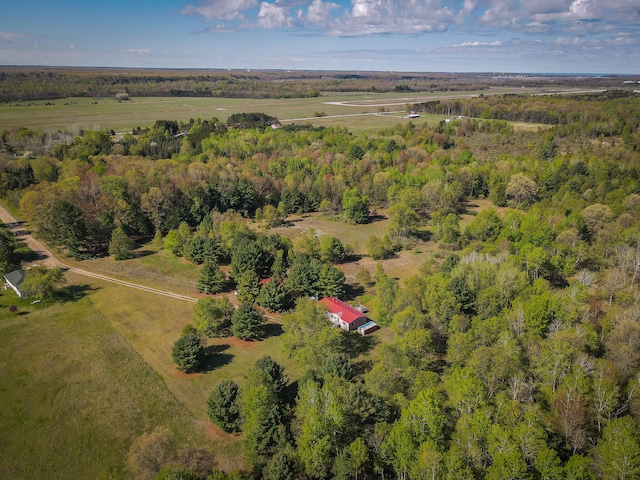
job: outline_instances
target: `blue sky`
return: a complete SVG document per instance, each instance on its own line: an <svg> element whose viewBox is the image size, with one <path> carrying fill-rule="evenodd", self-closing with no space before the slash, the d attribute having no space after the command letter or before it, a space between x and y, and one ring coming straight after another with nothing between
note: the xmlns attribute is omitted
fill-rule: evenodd
<svg viewBox="0 0 640 480"><path fill-rule="evenodd" d="M539 72L562 73L619 73L640 74L640 0L328 0L163 0L113 1L29 0L22 2L5 2L0 20L0 65L111 66L123 67L362 70L436 72Z"/></svg>

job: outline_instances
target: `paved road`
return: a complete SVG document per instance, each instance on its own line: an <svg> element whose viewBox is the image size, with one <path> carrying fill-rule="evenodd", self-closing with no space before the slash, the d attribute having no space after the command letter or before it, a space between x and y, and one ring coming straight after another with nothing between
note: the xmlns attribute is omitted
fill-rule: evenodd
<svg viewBox="0 0 640 480"><path fill-rule="evenodd" d="M16 240L24 243L36 254L38 258L37 262L48 267L60 267L72 272L97 279L106 281L169 297L192 302L196 302L197 298L158 289L106 276L67 265L59 259L49 250L45 244L33 236L28 229L28 225L17 220L4 206L0 205L0 221L6 225L13 234Z"/></svg>

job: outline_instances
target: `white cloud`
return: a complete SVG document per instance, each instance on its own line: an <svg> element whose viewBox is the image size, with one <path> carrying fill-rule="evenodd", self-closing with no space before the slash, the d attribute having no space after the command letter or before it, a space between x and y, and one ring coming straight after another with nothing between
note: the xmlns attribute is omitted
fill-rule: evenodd
<svg viewBox="0 0 640 480"><path fill-rule="evenodd" d="M321 26L326 25L332 10L340 8L338 4L331 2L324 2L321 0L313 0L307 10L306 21L311 24Z"/></svg>
<svg viewBox="0 0 640 480"><path fill-rule="evenodd" d="M5 43L13 43L31 37L28 35L11 33L7 32L0 32L0 42Z"/></svg>
<svg viewBox="0 0 640 480"><path fill-rule="evenodd" d="M485 42L474 41L472 42L464 42L460 44L453 45L453 47L476 47L497 46L503 46L503 41Z"/></svg>
<svg viewBox="0 0 640 480"><path fill-rule="evenodd" d="M180 12L185 15L203 16L206 21L217 20L234 20L243 18L243 12L252 8L255 8L258 4L257 0L205 0L198 6L189 4L184 6Z"/></svg>
<svg viewBox="0 0 640 480"><path fill-rule="evenodd" d="M151 50L147 48L143 49L136 49L130 48L126 50L127 54L139 56L146 56L151 54Z"/></svg>
<svg viewBox="0 0 640 480"><path fill-rule="evenodd" d="M435 31L445 31L449 25L455 22L455 12L443 0L352 0L352 9L331 24L330 34L334 35L351 36L386 34L418 34Z"/></svg>
<svg viewBox="0 0 640 480"><path fill-rule="evenodd" d="M260 8L256 25L263 28L281 28L290 27L293 22L292 18L288 16L288 7L278 5L278 2L271 4L267 2L262 2Z"/></svg>

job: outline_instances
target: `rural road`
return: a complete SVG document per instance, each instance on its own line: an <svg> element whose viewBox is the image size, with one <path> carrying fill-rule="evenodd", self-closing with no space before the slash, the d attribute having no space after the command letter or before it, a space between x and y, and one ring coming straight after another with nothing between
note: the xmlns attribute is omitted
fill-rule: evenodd
<svg viewBox="0 0 640 480"><path fill-rule="evenodd" d="M49 267L60 267L75 273L86 276L157 294L173 298L192 302L196 302L197 298L158 289L106 276L67 265L56 257L47 247L44 243L34 237L29 230L25 229L27 225L17 220L4 206L0 205L0 221L5 224L12 233L16 241L24 242L38 257L38 263Z"/></svg>

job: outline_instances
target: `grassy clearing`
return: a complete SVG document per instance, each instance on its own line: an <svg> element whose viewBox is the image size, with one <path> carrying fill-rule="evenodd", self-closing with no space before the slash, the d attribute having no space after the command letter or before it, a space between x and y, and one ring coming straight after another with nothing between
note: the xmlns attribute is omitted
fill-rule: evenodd
<svg viewBox="0 0 640 480"><path fill-rule="evenodd" d="M366 254L366 242L373 235L382 236L388 225L389 219L382 215L374 218L371 222L362 225L352 224L338 218L326 216L316 213L299 216L291 216L289 225L270 229L267 233L276 233L289 238L294 242L307 235L309 228L313 228L318 237L329 236L334 236L338 238L345 244L351 245L357 254Z"/></svg>
<svg viewBox="0 0 640 480"><path fill-rule="evenodd" d="M204 445L208 443L204 430L190 413L166 387L162 380L112 327L109 322L94 306L89 295L72 302L33 306L29 302L21 301L11 292L5 292L0 298L0 389L0 477L19 479L48 478L107 478L107 471L122 471L127 452L134 439L160 425L169 426L178 441ZM19 304L18 313L10 313L6 307L11 304Z"/></svg>
<svg viewBox="0 0 640 480"><path fill-rule="evenodd" d="M137 257L128 260L116 261L111 257L96 258L79 262L69 258L64 259L65 263L79 268L96 272L116 278L129 281L156 288L168 290L177 293L195 296L199 274L199 268L183 258L176 257L167 251L156 248L150 244L145 244L137 250Z"/></svg>
<svg viewBox="0 0 640 480"><path fill-rule="evenodd" d="M209 358L201 373L187 375L177 370L171 358L171 348L180 335L184 326L192 321L193 303L173 299L77 275L69 275L73 283L87 285L91 290L91 299L95 307L131 345L162 379L173 394L194 416L198 421L208 423L206 412L206 400L213 387L222 379L232 379L241 385L244 380L244 375L257 359L268 354L282 365L292 381L299 379L303 372L302 367L288 357L282 349L279 336L282 332L280 325L270 324L265 327L267 338L258 342L246 342L233 338L210 339L208 345ZM219 443L215 450L227 458L227 462L231 464L241 458L240 445L237 437L226 435L211 425L210 432Z"/></svg>

